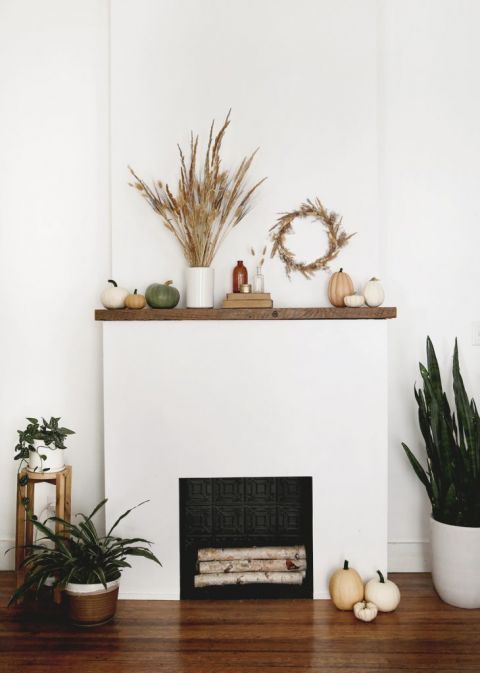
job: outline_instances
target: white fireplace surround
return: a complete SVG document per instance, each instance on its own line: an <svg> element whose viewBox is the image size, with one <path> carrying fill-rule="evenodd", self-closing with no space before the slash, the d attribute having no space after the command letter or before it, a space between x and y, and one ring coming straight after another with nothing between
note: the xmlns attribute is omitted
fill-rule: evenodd
<svg viewBox="0 0 480 673"><path fill-rule="evenodd" d="M386 321L242 321L116 322L104 324L105 472L108 523L121 512L147 498L151 500L122 522L121 533L155 540L154 551L162 561L163 569L143 559L134 559L133 568L125 572L120 595L127 598L179 599L179 477L313 476L314 598L326 598L328 575L346 559L366 578L387 565L387 438Z"/></svg>

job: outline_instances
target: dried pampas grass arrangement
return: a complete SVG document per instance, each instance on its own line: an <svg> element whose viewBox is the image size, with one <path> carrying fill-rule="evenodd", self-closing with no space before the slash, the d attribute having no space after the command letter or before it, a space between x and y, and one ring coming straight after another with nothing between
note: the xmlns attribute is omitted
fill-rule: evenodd
<svg viewBox="0 0 480 673"><path fill-rule="evenodd" d="M235 171L222 168L221 149L225 133L230 123L230 111L218 133L214 137L214 121L211 125L207 148L203 161L199 161L198 153L199 137L191 134L189 160L187 164L183 150L178 146L180 158L180 175L175 195L166 182L154 181L150 186L128 167L136 182L128 183L140 192L155 212L159 214L166 228L171 231L181 246L190 267L209 267L225 237L248 213L252 206L252 196L264 179L247 188L247 175L257 151L242 160Z"/></svg>

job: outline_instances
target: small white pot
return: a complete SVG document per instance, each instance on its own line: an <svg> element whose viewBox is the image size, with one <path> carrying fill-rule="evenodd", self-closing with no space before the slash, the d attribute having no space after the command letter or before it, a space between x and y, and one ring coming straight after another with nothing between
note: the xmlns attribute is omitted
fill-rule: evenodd
<svg viewBox="0 0 480 673"><path fill-rule="evenodd" d="M54 473L63 470L65 466L64 457L64 449L56 449L53 445L50 447L45 446L41 441L35 440L34 444L36 451L30 451L29 455L28 466L29 471ZM44 460L40 459L40 455L45 456Z"/></svg>
<svg viewBox="0 0 480 673"><path fill-rule="evenodd" d="M467 527L448 525L437 521L431 516L432 579L435 589L442 600L454 606L469 609L480 608L480 573L479 569L480 547L480 528Z"/></svg>
<svg viewBox="0 0 480 673"><path fill-rule="evenodd" d="M214 304L214 270L210 267L188 267L186 273L186 306L189 308L211 308Z"/></svg>

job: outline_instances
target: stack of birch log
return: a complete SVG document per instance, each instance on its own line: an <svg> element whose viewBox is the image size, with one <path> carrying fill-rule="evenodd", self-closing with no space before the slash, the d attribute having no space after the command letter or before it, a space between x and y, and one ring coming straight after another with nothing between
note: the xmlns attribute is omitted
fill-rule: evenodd
<svg viewBox="0 0 480 673"><path fill-rule="evenodd" d="M201 587L252 584L283 584L298 585L302 584L306 575L307 562L305 546L301 545L277 547L223 548L204 548L198 550L197 564L198 572L194 578L194 585L197 589Z"/></svg>

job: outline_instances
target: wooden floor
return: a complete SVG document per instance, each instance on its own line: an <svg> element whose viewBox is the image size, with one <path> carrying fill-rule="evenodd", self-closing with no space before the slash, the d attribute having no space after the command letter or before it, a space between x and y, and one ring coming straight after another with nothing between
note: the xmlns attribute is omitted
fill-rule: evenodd
<svg viewBox="0 0 480 673"><path fill-rule="evenodd" d="M380 615L373 624L357 622L352 613L340 613L327 601L244 601L238 602L169 601L121 601L115 621L97 629L77 629L67 623L60 607L38 603L8 609L4 607L13 584L13 573L0 573L0 673L262 673L341 672L364 673L385 672L436 673L480 673L480 610L460 610L442 603L432 590L429 576L425 574L391 575L402 590L402 602L396 613Z"/></svg>

